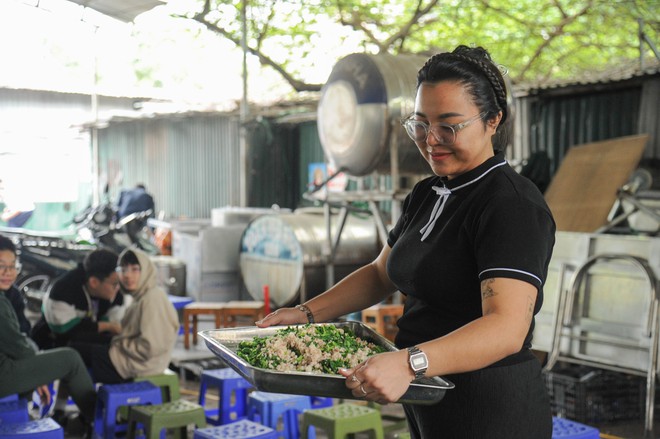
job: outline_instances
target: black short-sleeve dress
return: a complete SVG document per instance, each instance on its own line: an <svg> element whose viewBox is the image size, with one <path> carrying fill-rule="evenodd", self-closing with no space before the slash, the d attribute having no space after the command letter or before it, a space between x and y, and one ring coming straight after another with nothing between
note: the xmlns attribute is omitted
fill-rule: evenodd
<svg viewBox="0 0 660 439"><path fill-rule="evenodd" d="M533 284L538 291L534 314L540 310L543 300L542 290L554 244L555 223L542 195L532 182L516 173L499 153L474 169L451 180L435 176L427 178L416 185L403 203L402 214L389 236L388 243L392 249L387 264L388 275L400 291L407 296L403 315L398 323L397 347L403 348L440 337L480 317L482 313L480 283L485 279L499 277L513 278ZM551 438L552 423L547 392L542 379L539 362L530 350L534 325L533 320L521 351L479 371L445 376L457 386L448 392L441 402L432 406L410 405L405 407L411 426L411 436L421 438Z"/></svg>

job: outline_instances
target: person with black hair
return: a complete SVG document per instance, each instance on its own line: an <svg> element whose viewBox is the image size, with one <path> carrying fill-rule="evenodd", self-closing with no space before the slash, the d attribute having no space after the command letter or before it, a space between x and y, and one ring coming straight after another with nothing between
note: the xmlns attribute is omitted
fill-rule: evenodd
<svg viewBox="0 0 660 439"><path fill-rule="evenodd" d="M80 354L97 382L108 383L119 383L139 377L161 374L169 365L179 329L178 316L165 291L158 284L157 269L147 254L134 248L129 248L120 253L118 270L122 291L132 296L134 300L128 308L121 322L122 332L113 337L109 345L77 342L71 344Z"/></svg>
<svg viewBox="0 0 660 439"><path fill-rule="evenodd" d="M530 180L516 173L503 156L506 142L499 142L504 123L508 117L506 85L501 71L484 48L460 46L453 51L433 55L418 72L414 112L401 122L434 174L416 184L402 205L402 212L378 258L349 275L327 291L293 308L280 308L257 323L259 327L329 321L381 302L397 290L406 296L403 314L399 320L395 344L401 350L376 355L354 368L340 371L354 397L382 403L396 402L406 391L411 381L423 377L442 376L456 385L438 403L427 405L403 404L412 438L488 439L551 439L552 421L549 398L541 373L541 364L530 349L535 317L543 303L543 288L554 243L555 221L539 190Z"/></svg>
<svg viewBox="0 0 660 439"><path fill-rule="evenodd" d="M56 280L50 291L43 300L41 318L35 325L31 336L41 349L65 346L74 340L108 344L112 336L118 334L121 330L120 321L129 302L119 290L119 280L116 272L117 254L107 249L97 249L88 254L82 263Z"/></svg>
<svg viewBox="0 0 660 439"><path fill-rule="evenodd" d="M4 294L14 283L20 268L15 246L11 240L0 235L0 398L16 393L29 399L35 389L44 403L49 404L51 397L48 385L60 379L60 389L66 388L67 392L59 392L56 407L64 407L67 403L67 394L71 396L81 412L83 421L87 424L88 430L94 418L96 391L82 359L76 351L70 348L61 348L37 352L26 335L20 331L15 312L11 304Z"/></svg>

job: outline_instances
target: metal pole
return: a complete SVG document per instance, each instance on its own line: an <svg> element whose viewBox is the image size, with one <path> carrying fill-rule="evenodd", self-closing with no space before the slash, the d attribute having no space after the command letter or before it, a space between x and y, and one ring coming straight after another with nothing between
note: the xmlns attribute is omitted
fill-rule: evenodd
<svg viewBox="0 0 660 439"><path fill-rule="evenodd" d="M96 206L100 204L100 196L99 191L100 175L99 177L100 167L99 149L98 138L98 130L97 126L98 122L98 97L97 93L98 77L98 65L97 48L96 40L98 27L95 27L93 34L94 42L93 78L93 82L91 98L91 109L93 120L93 124L91 132L92 162L92 181L93 187L92 189L93 205Z"/></svg>
<svg viewBox="0 0 660 439"><path fill-rule="evenodd" d="M247 46L247 0L244 0L241 11L241 22L242 31L241 44L243 53L242 64L242 80L243 92L240 111L239 156L240 163L239 174L240 199L239 203L241 207L247 207L248 202L247 198L248 192L247 181L248 170L247 159L247 134L246 125L249 114L248 97L248 93Z"/></svg>

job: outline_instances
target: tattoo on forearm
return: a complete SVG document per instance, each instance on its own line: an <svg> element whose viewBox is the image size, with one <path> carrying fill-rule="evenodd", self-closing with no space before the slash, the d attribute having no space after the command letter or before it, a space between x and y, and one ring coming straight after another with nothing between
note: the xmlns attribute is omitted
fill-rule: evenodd
<svg viewBox="0 0 660 439"><path fill-rule="evenodd" d="M483 300L494 296L498 294L493 290L491 285L494 281L494 279L487 279L482 282L481 286L481 290L482 300Z"/></svg>

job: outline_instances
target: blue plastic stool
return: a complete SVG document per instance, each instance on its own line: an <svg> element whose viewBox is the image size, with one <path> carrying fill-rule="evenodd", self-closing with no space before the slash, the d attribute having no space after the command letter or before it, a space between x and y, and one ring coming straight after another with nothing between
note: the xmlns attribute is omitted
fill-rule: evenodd
<svg viewBox="0 0 660 439"><path fill-rule="evenodd" d="M18 400L19 399L18 394L11 394L4 397L0 398L0 402L5 402Z"/></svg>
<svg viewBox="0 0 660 439"><path fill-rule="evenodd" d="M20 423L29 421L29 416L27 404L27 401L23 399L16 399L12 401L0 402L0 424L16 423Z"/></svg>
<svg viewBox="0 0 660 439"><path fill-rule="evenodd" d="M572 421L560 418L553 417L553 430L552 439L599 439L600 435L598 429Z"/></svg>
<svg viewBox="0 0 660 439"><path fill-rule="evenodd" d="M236 422L220 426L211 427L200 429L194 431L193 439L277 439L277 433L272 428L247 420L241 420Z"/></svg>
<svg viewBox="0 0 660 439"><path fill-rule="evenodd" d="M127 430L127 424L117 424L117 414L119 407L124 406L154 404L162 404L162 393L159 387L148 381L141 381L121 384L102 385L98 392L94 424L95 437L100 438L114 438L116 432Z"/></svg>
<svg viewBox="0 0 660 439"><path fill-rule="evenodd" d="M278 438L293 439L297 439L300 437L298 415L304 411L312 408L311 404L311 400L309 396L272 393L256 391L251 393L248 398L248 416L250 420L261 423L274 429L278 433Z"/></svg>
<svg viewBox="0 0 660 439"><path fill-rule="evenodd" d="M329 397L318 397L312 396L311 399L311 405L313 409L331 407L334 403L333 398Z"/></svg>
<svg viewBox="0 0 660 439"><path fill-rule="evenodd" d="M50 418L45 418L37 420L18 423L6 424L0 425L0 438L31 439L64 439L64 430L59 424Z"/></svg>
<svg viewBox="0 0 660 439"><path fill-rule="evenodd" d="M222 425L237 421L246 418L247 392L253 386L239 374L230 368L203 370L200 379L200 387L198 401L200 406L205 407L206 419L209 424L214 425ZM217 387L218 391L219 400L217 408L212 408L206 409L205 404L205 396L209 386Z"/></svg>

